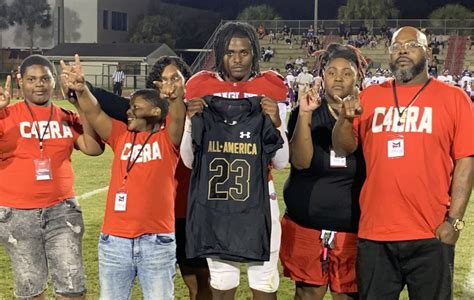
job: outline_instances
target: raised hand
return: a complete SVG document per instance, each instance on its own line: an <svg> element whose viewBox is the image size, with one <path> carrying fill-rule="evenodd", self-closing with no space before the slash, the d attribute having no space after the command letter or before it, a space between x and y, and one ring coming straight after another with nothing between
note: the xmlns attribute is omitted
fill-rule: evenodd
<svg viewBox="0 0 474 300"><path fill-rule="evenodd" d="M321 78L317 78L315 82L314 86L307 91L299 95L299 111L302 112L312 112L318 108L321 104L321 98L319 94L320 88L321 88L322 80Z"/></svg>
<svg viewBox="0 0 474 300"><path fill-rule="evenodd" d="M360 106L359 91L356 87L352 94L347 96L343 99L338 98L343 104L340 113L339 117L347 119L347 120L352 122L354 118L360 117L363 111L363 109L361 105Z"/></svg>
<svg viewBox="0 0 474 300"><path fill-rule="evenodd" d="M77 53L75 56L75 60L74 64L66 65L62 59L60 62L62 70L61 76L61 80L64 86L68 89L73 90L80 94L84 91L86 87L85 82L84 74L83 74L79 56Z"/></svg>
<svg viewBox="0 0 474 300"><path fill-rule="evenodd" d="M4 88L0 87L0 109L2 109L8 106L10 102L11 98L10 92L11 84L11 77L9 74L6 79L5 86Z"/></svg>
<svg viewBox="0 0 474 300"><path fill-rule="evenodd" d="M275 127L279 127L281 125L281 121L277 102L268 97L263 97L261 100L261 105L263 113L268 115L271 119L273 124Z"/></svg>

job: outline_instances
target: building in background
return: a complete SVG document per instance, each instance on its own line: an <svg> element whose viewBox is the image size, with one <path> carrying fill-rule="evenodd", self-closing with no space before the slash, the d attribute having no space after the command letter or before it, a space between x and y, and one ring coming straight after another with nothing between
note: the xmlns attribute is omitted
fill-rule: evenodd
<svg viewBox="0 0 474 300"><path fill-rule="evenodd" d="M137 23L145 15L151 0L47 0L51 7L52 25L48 28L35 30L35 46L41 48L51 48L61 43L112 43L127 42L131 31ZM29 39L28 34L24 26L13 26L6 30L0 31L1 37L1 48L29 48Z"/></svg>
<svg viewBox="0 0 474 300"><path fill-rule="evenodd" d="M58 45L52 49L45 51L44 55L50 59L58 68L61 59L67 62L74 61L74 56L76 53L80 54L82 68L87 80L95 86L111 89L113 85L111 76L119 64L126 75L124 83L124 88L131 88L133 89L145 87L145 78L159 57L166 55L176 55L174 51L165 44L161 43L140 44L138 48L136 44L128 43L64 43Z"/></svg>

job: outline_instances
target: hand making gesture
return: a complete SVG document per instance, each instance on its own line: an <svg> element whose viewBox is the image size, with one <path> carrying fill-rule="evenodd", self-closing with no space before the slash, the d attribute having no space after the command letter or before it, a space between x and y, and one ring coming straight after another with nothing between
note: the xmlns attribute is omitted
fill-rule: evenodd
<svg viewBox="0 0 474 300"><path fill-rule="evenodd" d="M2 109L8 106L10 102L11 98L10 92L11 84L11 77L9 74L6 79L5 85L4 88L0 87L0 109Z"/></svg>
<svg viewBox="0 0 474 300"><path fill-rule="evenodd" d="M361 105L360 106L359 91L357 87L356 87L351 95L349 95L343 99L339 99L343 104L340 113L340 118L342 118L346 119L351 122L352 122L354 118L360 117L363 111L363 109Z"/></svg>
<svg viewBox="0 0 474 300"><path fill-rule="evenodd" d="M82 69L80 62L80 58L77 53L75 56L75 62L72 64L66 65L62 59L60 62L62 70L61 76L61 80L63 84L67 89L74 90L77 94L82 94L86 88L84 75Z"/></svg>
<svg viewBox="0 0 474 300"><path fill-rule="evenodd" d="M313 87L312 87L308 90L300 95L299 96L299 111L302 112L311 112L311 113L318 108L321 104L321 98L319 93L321 86L322 82L322 78L317 78L315 82Z"/></svg>

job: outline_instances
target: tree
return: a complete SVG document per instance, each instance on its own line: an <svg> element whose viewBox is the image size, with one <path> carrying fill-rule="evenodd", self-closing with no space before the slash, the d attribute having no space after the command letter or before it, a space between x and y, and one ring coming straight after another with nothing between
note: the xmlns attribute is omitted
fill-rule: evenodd
<svg viewBox="0 0 474 300"><path fill-rule="evenodd" d="M452 19L457 20L474 19L474 11L471 10L461 5L457 4L448 4L444 6L437 9L436 9L430 13L429 18L432 19Z"/></svg>
<svg viewBox="0 0 474 300"><path fill-rule="evenodd" d="M25 25L30 38L30 53L31 55L34 44L34 32L36 27L46 28L51 25L51 8L47 1L48 0L15 0L8 9L8 20L10 25Z"/></svg>
<svg viewBox="0 0 474 300"><path fill-rule="evenodd" d="M138 24L130 40L131 42L138 43L166 43L169 47L174 48L176 41L176 26L172 19L166 16L162 15L158 15L154 16L147 16L142 19Z"/></svg>
<svg viewBox="0 0 474 300"><path fill-rule="evenodd" d="M8 7L4 0L0 0L0 29L6 29L9 27L8 18Z"/></svg>
<svg viewBox="0 0 474 300"><path fill-rule="evenodd" d="M429 16L430 20L429 25L433 27L440 28L446 26L451 29L456 28L452 33L463 34L470 34L469 30L462 30L456 29L465 27L465 19L474 19L474 11L471 10L461 5L457 4L449 4L432 11ZM449 20L448 22L445 20Z"/></svg>
<svg viewBox="0 0 474 300"><path fill-rule="evenodd" d="M156 42L161 42L165 43L172 48L200 48L206 42L221 20L221 16L213 12L156 1L150 1L147 11L147 15L143 18L143 22L138 25L133 31L130 41L139 43ZM153 27L153 22L158 22L168 23L163 25ZM144 26L148 32L143 32ZM154 21L145 21L147 18ZM152 23L145 26L144 23ZM166 26L166 28L160 28L160 26Z"/></svg>
<svg viewBox="0 0 474 300"><path fill-rule="evenodd" d="M399 10L395 7L394 0L347 0L346 5L340 6L338 12L338 19L341 20L359 19L384 20L392 18L397 18L399 14Z"/></svg>
<svg viewBox="0 0 474 300"><path fill-rule="evenodd" d="M249 6L242 10L242 12L238 15L237 19L240 20L276 20L281 19L280 17L272 7L268 5L258 5L254 6Z"/></svg>

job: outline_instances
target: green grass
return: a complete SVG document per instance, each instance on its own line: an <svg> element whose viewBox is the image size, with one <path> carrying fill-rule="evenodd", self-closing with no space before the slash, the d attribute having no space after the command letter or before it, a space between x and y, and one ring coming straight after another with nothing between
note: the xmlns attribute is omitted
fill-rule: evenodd
<svg viewBox="0 0 474 300"><path fill-rule="evenodd" d="M106 192L103 192L81 201L86 230L83 242L83 253L87 277L88 299L98 299L99 294L98 277L97 244L104 211ZM106 186L109 180L112 152L108 149L101 157L88 157L76 151L73 155L72 159L75 172L75 190L78 195ZM472 257L472 250L474 246L473 234L474 222L474 210L468 207L466 215L466 228L463 232L456 248L455 277L455 299L461 299L463 285L470 270ZM13 281L8 254L0 246L0 300L13 299ZM292 299L294 294L294 285L289 279L281 276L278 294L279 299ZM282 195L283 184L289 172L289 168L273 172L277 193ZM241 283L237 293L237 299L251 299L244 268L242 270ZM187 290L178 272L175 281L175 299L187 299ZM141 299L139 289L135 286L132 299ZM58 104L72 110L69 103L61 100ZM281 196L279 200L282 216L284 211L284 204ZM408 299L405 291L399 299ZM53 299L50 287L48 299ZM326 299L331 299L327 295Z"/></svg>

